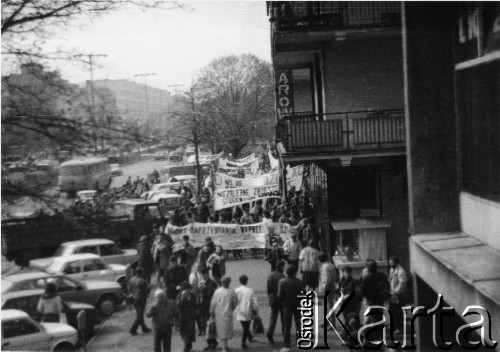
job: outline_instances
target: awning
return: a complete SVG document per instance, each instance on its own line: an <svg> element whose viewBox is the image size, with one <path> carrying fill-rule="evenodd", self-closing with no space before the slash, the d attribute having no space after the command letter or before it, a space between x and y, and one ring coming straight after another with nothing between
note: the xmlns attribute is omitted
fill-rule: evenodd
<svg viewBox="0 0 500 352"><path fill-rule="evenodd" d="M474 238L462 232L419 235L410 236L410 264L412 272L428 284L435 292L443 295L444 299L448 304L456 309L456 314L461 315L466 307L472 305L479 305L488 310L492 318L492 334L496 337L500 331L500 253Z"/></svg>

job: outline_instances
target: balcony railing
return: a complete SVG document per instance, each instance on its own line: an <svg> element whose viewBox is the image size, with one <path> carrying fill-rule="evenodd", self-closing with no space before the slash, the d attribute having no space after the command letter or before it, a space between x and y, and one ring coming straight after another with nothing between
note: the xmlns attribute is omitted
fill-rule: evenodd
<svg viewBox="0 0 500 352"><path fill-rule="evenodd" d="M367 111L320 114L301 114L286 116L277 124L276 135L277 139L281 140L287 152L343 152L400 149L405 146L405 133L404 110L398 109L397 110Z"/></svg>
<svg viewBox="0 0 500 352"><path fill-rule="evenodd" d="M270 3L269 12L271 22L275 22L276 30L281 31L290 31L306 29L336 28L340 29L354 27L387 26L401 25L401 9L400 2L396 2L382 1L378 2L362 1L297 1L278 1Z"/></svg>

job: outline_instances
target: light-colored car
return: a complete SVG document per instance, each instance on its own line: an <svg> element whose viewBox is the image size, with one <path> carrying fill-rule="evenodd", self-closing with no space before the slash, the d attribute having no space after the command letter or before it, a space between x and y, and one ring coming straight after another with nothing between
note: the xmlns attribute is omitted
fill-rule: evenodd
<svg viewBox="0 0 500 352"><path fill-rule="evenodd" d="M176 175L178 176L173 176L169 178L168 182L176 182L180 183L181 181L186 185L189 183L195 184L196 182L196 176L192 175Z"/></svg>
<svg viewBox="0 0 500 352"><path fill-rule="evenodd" d="M126 265L134 263L138 260L138 254L136 249L122 249L111 240L107 239L85 239L87 240L82 240L66 242L60 245L53 257L44 258L31 260L29 264L29 268L45 270L51 263L55 257L61 257L75 254L88 253L100 255L102 261L106 264L117 264Z"/></svg>
<svg viewBox="0 0 500 352"><path fill-rule="evenodd" d="M113 177L118 176L122 176L123 174L123 172L119 165L120 164L110 164L110 169L112 178Z"/></svg>
<svg viewBox="0 0 500 352"><path fill-rule="evenodd" d="M74 349L78 340L78 335L77 330L69 325L60 323L38 323L23 311L11 309L1 310L2 334L1 340L2 346L2 350L7 351L68 351Z"/></svg>
<svg viewBox="0 0 500 352"><path fill-rule="evenodd" d="M174 191L178 190L180 186L180 182L165 182L167 183L163 183L153 184L149 192L164 191ZM141 197L142 199L142 194Z"/></svg>
<svg viewBox="0 0 500 352"><path fill-rule="evenodd" d="M124 296L123 290L121 285L115 282L103 281L87 281L83 282L69 278L63 275L53 275L40 271L27 271L9 275L3 275L1 282L2 298L5 293L29 290L44 289L47 283L51 282L55 283L58 288L58 293L64 301L82 302L90 304L96 307L102 316L110 316L116 309L116 307L122 303Z"/></svg>
<svg viewBox="0 0 500 352"><path fill-rule="evenodd" d="M46 269L49 274L62 274L74 279L83 281L90 280L94 280L113 281L119 283L125 290L126 286L126 266L117 264L105 264L99 256L95 254L84 253L60 257L55 257Z"/></svg>
<svg viewBox="0 0 500 352"><path fill-rule="evenodd" d="M152 191L148 191L141 194L141 199L148 200L150 200L154 198L155 196L169 194L179 194L177 191L169 189L163 189L165 190Z"/></svg>
<svg viewBox="0 0 500 352"><path fill-rule="evenodd" d="M80 202L84 203L89 202L93 202L94 196L96 195L97 191L95 190L83 190L77 192L75 202Z"/></svg>

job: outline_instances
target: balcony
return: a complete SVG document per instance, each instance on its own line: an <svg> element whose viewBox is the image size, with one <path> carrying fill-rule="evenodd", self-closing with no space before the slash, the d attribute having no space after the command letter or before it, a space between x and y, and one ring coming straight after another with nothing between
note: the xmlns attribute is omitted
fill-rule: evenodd
<svg viewBox="0 0 500 352"><path fill-rule="evenodd" d="M405 132L404 109L397 110L365 111L320 114L302 113L283 117L278 123L276 130L276 138L282 142L287 153L359 153L376 151L383 153L398 151L403 154L405 149Z"/></svg>
<svg viewBox="0 0 500 352"><path fill-rule="evenodd" d="M391 26L401 25L401 7L400 2L386 2L352 1L324 2L316 1L312 2L302 1L297 2L293 1L269 2L268 12L270 17L270 21L274 23L276 31L280 32L308 30L313 29L340 29Z"/></svg>

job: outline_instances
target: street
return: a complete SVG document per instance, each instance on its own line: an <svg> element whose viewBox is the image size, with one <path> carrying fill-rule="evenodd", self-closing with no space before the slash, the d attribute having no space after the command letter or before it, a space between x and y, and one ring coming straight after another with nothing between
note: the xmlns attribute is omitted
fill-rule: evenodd
<svg viewBox="0 0 500 352"><path fill-rule="evenodd" d="M140 351L151 350L153 346L153 333L142 334L140 328L137 336L131 336L129 330L135 316L135 311L123 305L120 310L107 320L101 326L96 328L96 336L89 342L87 351ZM238 277L244 273L249 277L248 286L253 288L257 296L259 304L259 312L267 332L269 321L270 310L268 303L266 289L267 276L270 272L270 266L261 256L257 259L246 259L235 261L231 258L226 262L227 273L232 279L231 288L235 289L239 286ZM279 351L283 346L283 338L281 334L281 325L278 321L274 335L275 344L271 345L264 334L256 336L254 342L248 344L249 350L260 351ZM242 329L240 323L235 318L233 323L235 333L233 339L229 341L229 349L234 350L241 350L241 343ZM348 351L349 349L341 346L340 341L334 332L330 331L328 337L329 348L338 351ZM178 332L174 332L172 336L172 351L182 351L183 343ZM207 346L205 336L199 336L193 346L193 351L201 351ZM147 327L152 327L151 319L146 318ZM295 346L291 351L300 351ZM319 310L322 319L322 306ZM323 337L320 331L320 344ZM292 346L295 343L292 338Z"/></svg>

